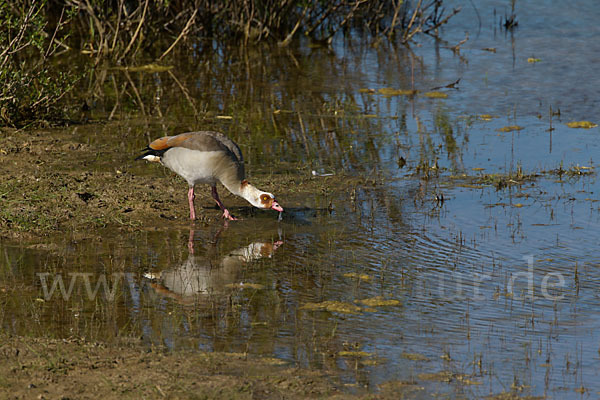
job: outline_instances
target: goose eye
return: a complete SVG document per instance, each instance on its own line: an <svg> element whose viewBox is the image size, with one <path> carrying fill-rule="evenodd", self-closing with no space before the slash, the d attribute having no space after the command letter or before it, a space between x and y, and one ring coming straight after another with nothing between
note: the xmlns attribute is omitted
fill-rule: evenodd
<svg viewBox="0 0 600 400"><path fill-rule="evenodd" d="M261 202L263 202L263 203L268 201L269 200L269 196L265 194L264 194L260 196Z"/></svg>

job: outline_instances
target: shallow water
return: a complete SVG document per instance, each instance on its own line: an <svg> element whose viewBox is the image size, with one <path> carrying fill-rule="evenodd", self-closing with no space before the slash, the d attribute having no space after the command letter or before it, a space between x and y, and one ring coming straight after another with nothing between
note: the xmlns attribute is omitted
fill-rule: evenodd
<svg viewBox="0 0 600 400"><path fill-rule="evenodd" d="M412 50L351 45L340 40L330 49L299 46L289 50L259 48L244 52L218 50L208 62L186 63L174 73L193 101L187 100L169 74L139 74L132 78L146 90L144 110L121 104L112 124L81 129L84 141L105 147L118 134L132 155L152 137L199 127L196 118L205 111L233 119L213 118L211 128L223 130L240 142L251 174L335 174L315 177L315 192L291 191L279 200L287 212L278 224L277 214L234 208L245 220L224 225L165 221L158 228L126 233L114 230L102 232L103 241L64 237L51 240L51 250L1 243L1 285L19 289L19 297L4 294L1 321L5 330L16 333L61 336L79 335L102 341L131 334L151 345L272 355L298 365L326 369L350 384L366 385L372 390L388 380L417 381L427 392L474 398L504 391L555 398L592 397L600 390L598 263L598 191L595 166L599 129L570 129L564 123L575 120L598 121L600 80L594 69L599 60L598 9L591 0L567 7L541 0L517 5L518 28L508 33L500 28L499 18L509 11L509 1L476 1L482 27L471 4L466 6L441 33L451 46L470 34L459 55L423 37ZM458 89L445 89L448 99L380 95L379 88L412 89L424 92L460 79ZM499 188L476 180L484 174L515 174L519 171L540 176ZM362 307L353 313L309 309L305 305L325 301L344 302ZM44 293L59 277L74 287L71 296ZM92 118L107 118L116 102L108 96L92 111ZM397 305L367 307L356 301L377 296L400 301ZM103 278L114 291L114 299L99 286L99 296L87 296ZM157 173L143 165L127 165L136 174ZM520 125L525 129L511 132L497 131L506 125ZM441 379L425 375L442 371L454 374ZM341 191L333 183L345 178L350 183ZM358 359L341 351L369 352ZM484 113L495 117L488 121L478 117ZM550 172L561 167L572 174ZM561 113L550 117L550 106ZM529 56L542 60L529 64Z"/></svg>

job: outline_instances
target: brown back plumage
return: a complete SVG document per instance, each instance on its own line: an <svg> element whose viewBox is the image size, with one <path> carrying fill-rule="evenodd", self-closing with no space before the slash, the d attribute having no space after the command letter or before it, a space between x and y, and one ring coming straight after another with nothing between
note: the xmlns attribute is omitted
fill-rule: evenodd
<svg viewBox="0 0 600 400"><path fill-rule="evenodd" d="M234 157L236 162L243 163L243 157L241 151L236 143L220 132L208 131L192 132L184 133L174 136L167 136L154 140L149 146L151 149L159 151L168 149L174 147L181 147L201 151L223 151L229 153Z"/></svg>

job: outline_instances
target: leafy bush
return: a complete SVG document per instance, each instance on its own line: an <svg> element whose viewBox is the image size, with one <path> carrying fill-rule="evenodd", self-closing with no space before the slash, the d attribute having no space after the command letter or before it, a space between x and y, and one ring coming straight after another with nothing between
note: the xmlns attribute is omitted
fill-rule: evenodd
<svg viewBox="0 0 600 400"><path fill-rule="evenodd" d="M67 23L64 11L51 37L45 30L48 24L44 13L45 1L35 1L30 4L24 1L16 3L0 0L0 21L4 21L0 28L0 90L0 123L4 125L22 126L30 122L44 120L62 120L64 116L62 109L57 105L58 101L73 88L76 78L71 71L59 71L49 63L51 57L60 47L61 30Z"/></svg>

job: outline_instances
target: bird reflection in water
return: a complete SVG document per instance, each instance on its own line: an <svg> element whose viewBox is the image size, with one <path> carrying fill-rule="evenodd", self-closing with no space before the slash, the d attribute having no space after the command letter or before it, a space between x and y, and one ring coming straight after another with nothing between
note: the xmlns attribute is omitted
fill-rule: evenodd
<svg viewBox="0 0 600 400"><path fill-rule="evenodd" d="M243 287L248 284L238 281L243 266L262 258L271 258L278 247L282 245L284 241L266 242L258 241L232 251L223 255L216 252L216 239L222 231L219 231L210 245L209 254L198 255L194 248L194 230L192 229L189 234L188 244L189 254L187 260L177 267L161 271L156 273L152 272L145 273L144 277L150 281L150 287L158 294L171 298L184 305L192 305L203 297L220 294L233 287Z"/></svg>

